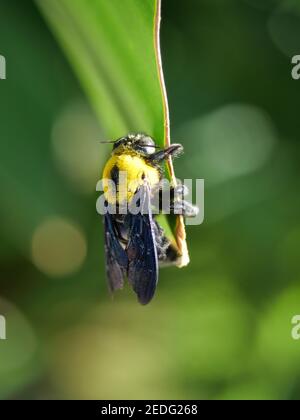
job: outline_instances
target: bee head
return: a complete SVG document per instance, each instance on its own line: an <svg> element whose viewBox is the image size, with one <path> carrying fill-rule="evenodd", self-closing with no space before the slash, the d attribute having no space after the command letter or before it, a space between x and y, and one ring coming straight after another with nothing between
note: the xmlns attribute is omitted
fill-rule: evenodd
<svg viewBox="0 0 300 420"><path fill-rule="evenodd" d="M145 134L139 133L137 134L129 134L126 136L119 139L114 142L113 151L117 151L118 149L122 150L126 150L126 149L135 151L145 156L153 155L157 147L153 139L149 136Z"/></svg>

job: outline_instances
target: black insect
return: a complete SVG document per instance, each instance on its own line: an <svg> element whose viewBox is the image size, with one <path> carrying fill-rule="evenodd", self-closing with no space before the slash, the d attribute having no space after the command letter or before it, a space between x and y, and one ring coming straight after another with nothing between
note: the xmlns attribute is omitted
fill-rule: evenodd
<svg viewBox="0 0 300 420"><path fill-rule="evenodd" d="M115 141L112 153L104 168L103 176L104 186L107 179L117 187L113 192L108 188L104 188L105 192L106 206L114 206L116 212L108 212L104 215L106 263L108 284L111 292L123 287L126 276L141 304L147 304L153 298L158 280L159 271L158 269L159 263L174 263L178 257L176 247L166 237L162 228L158 223L153 212L153 197L158 195L160 210L162 206L162 192L161 182L163 175L162 163L170 156L176 156L183 152L183 147L179 144L174 144L165 149L161 150L156 146L154 140L146 134L130 134ZM183 199L187 191L181 185L170 190L170 213L180 213L186 217L193 217L198 213L198 209ZM126 187L120 185L120 173L126 174ZM126 205L128 210L126 215L120 209ZM133 202L138 211L132 209Z"/></svg>

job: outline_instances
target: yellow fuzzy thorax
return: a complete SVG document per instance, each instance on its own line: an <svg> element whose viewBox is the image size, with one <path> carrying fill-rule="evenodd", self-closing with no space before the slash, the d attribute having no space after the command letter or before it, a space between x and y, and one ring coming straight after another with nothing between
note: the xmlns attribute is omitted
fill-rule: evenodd
<svg viewBox="0 0 300 420"><path fill-rule="evenodd" d="M148 164L142 156L127 151L120 154L113 154L104 167L103 176L104 195L109 204L113 204L120 203L118 204L130 203L135 193L142 184L146 181L151 189L159 183L160 179L160 175L158 170L152 166ZM110 187L111 173L114 167L117 167L119 171L126 175L126 182L121 181L118 188L118 193L116 196L114 189Z"/></svg>

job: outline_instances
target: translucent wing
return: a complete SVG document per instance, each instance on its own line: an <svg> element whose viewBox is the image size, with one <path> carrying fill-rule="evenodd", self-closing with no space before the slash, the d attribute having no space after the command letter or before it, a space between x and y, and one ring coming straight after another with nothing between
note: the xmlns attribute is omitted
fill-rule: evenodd
<svg viewBox="0 0 300 420"><path fill-rule="evenodd" d="M150 191L148 186L144 185L138 190L139 198L139 202L141 210L138 214L129 214L129 241L126 249L128 260L128 279L137 295L138 299L141 304L148 304L154 295L158 279L158 261L151 208L150 199Z"/></svg>
<svg viewBox="0 0 300 420"><path fill-rule="evenodd" d="M119 241L115 228L113 219L111 214L108 213L104 215L105 246L106 260L106 268L108 285L111 292L122 288L124 284L124 277L126 273L128 266L128 259L125 251L122 247Z"/></svg>

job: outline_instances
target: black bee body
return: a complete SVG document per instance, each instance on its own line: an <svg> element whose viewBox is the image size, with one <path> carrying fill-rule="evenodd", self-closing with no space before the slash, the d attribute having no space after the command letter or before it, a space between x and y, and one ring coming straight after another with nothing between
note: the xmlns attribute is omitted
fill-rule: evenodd
<svg viewBox="0 0 300 420"><path fill-rule="evenodd" d="M126 276L136 293L141 304L146 304L153 298L158 280L158 269L159 263L174 262L178 257L176 248L165 236L164 231L155 218L152 208L152 200L154 192L159 193L160 184L163 174L161 163L170 156L174 156L183 150L181 145L175 144L165 149L158 151L152 138L143 134L131 134L115 141L112 154L104 169L103 178L113 181L119 194L112 194L109 190L104 188L107 204L113 204L117 207L114 215L108 212L104 215L105 239L107 274L109 288L112 292L123 287ZM182 209L188 209L188 216L193 216L196 209L182 200ZM119 185L120 173L125 173L128 178L126 188ZM135 201L140 211L132 212L129 207ZM125 203L129 210L125 215L120 210ZM171 210L174 209L174 190L171 201Z"/></svg>

